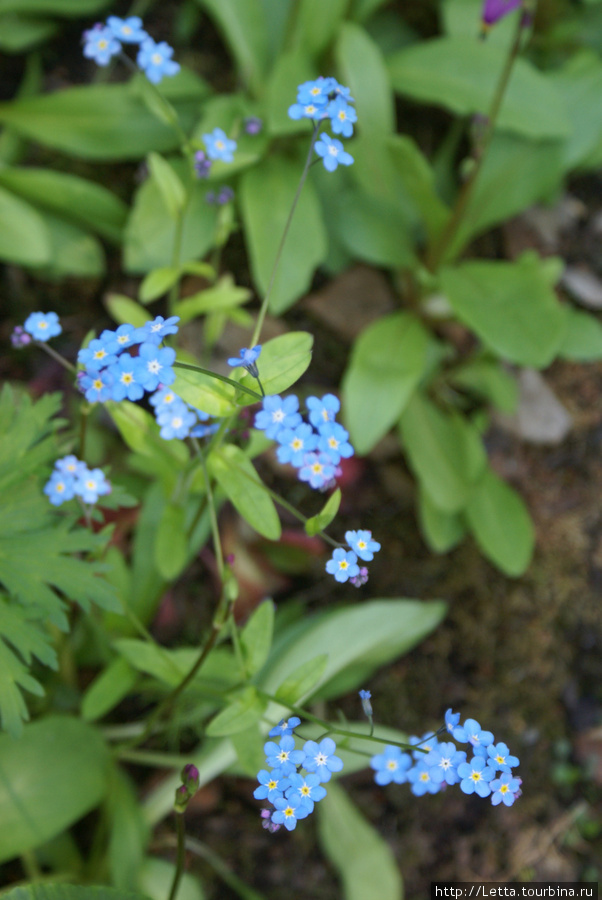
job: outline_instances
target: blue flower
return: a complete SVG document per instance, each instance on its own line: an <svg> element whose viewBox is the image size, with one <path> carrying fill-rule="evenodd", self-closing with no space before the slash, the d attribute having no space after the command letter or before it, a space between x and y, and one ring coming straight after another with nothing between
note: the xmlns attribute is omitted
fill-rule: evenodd
<svg viewBox="0 0 602 900"><path fill-rule="evenodd" d="M275 742L267 742L264 746L264 751L266 754L266 762L270 767L282 769L284 775L287 776L292 773L297 765L304 764L305 756L304 750L295 750L295 738L291 735L283 735L277 745Z"/></svg>
<svg viewBox="0 0 602 900"><path fill-rule="evenodd" d="M220 427L218 423L213 423L211 424L197 424L190 432L190 436L201 439L209 436L217 432Z"/></svg>
<svg viewBox="0 0 602 900"><path fill-rule="evenodd" d="M318 489L327 484L334 476L335 472L335 468L327 454L310 452L306 454L303 461L303 465L299 470L299 479L308 482L312 488Z"/></svg>
<svg viewBox="0 0 602 900"><path fill-rule="evenodd" d="M73 498L75 494L75 479L70 475L60 471L54 471L45 486L43 491L48 497L51 504L57 506Z"/></svg>
<svg viewBox="0 0 602 900"><path fill-rule="evenodd" d="M331 138L328 134L322 133L319 140L315 143L315 149L319 156L322 157L324 166L327 171L331 172L335 171L339 164L347 166L353 163L353 158L348 152L344 150L343 145L339 140Z"/></svg>
<svg viewBox="0 0 602 900"><path fill-rule="evenodd" d="M424 761L426 755L438 746L437 738L433 732L426 732L422 737L410 736L408 743L421 749L412 750L412 757L417 761Z"/></svg>
<svg viewBox="0 0 602 900"><path fill-rule="evenodd" d="M445 724L447 731L453 734L453 729L457 726L460 719L460 713L454 713L450 707L445 714Z"/></svg>
<svg viewBox="0 0 602 900"><path fill-rule="evenodd" d="M256 363L256 361L260 355L262 347L261 345L257 345L252 348L242 348L239 352L239 357L233 357L226 360L231 367L236 367L240 366L246 368L253 377L258 378L258 369Z"/></svg>
<svg viewBox="0 0 602 900"><path fill-rule="evenodd" d="M334 422L336 415L340 409L340 402L336 396L332 394L326 394L321 399L311 396L306 399L306 406L308 410L310 422L317 428L329 422Z"/></svg>
<svg viewBox="0 0 602 900"><path fill-rule="evenodd" d="M259 430L265 430L266 436L271 439L276 439L279 432L284 428L294 428L301 423L301 416L298 412L299 403L297 395L290 395L283 399L278 395L265 396L262 404L263 408L255 415L254 427Z"/></svg>
<svg viewBox="0 0 602 900"><path fill-rule="evenodd" d="M142 341L138 340L138 330L133 324L123 324L118 327L116 331L104 330L100 336L100 340L106 344L115 343L118 349L122 350Z"/></svg>
<svg viewBox="0 0 602 900"><path fill-rule="evenodd" d="M93 59L99 66L106 66L114 55L120 52L121 48L121 44L116 39L110 27L98 25L84 33L84 46L83 53L86 58Z"/></svg>
<svg viewBox="0 0 602 900"><path fill-rule="evenodd" d="M486 765L486 761L481 756L475 757L469 762L461 763L458 767L458 775L461 780L460 785L461 790L467 794L477 793L482 797L488 796L491 792L490 782L495 778L495 771Z"/></svg>
<svg viewBox="0 0 602 900"><path fill-rule="evenodd" d="M453 737L458 741L462 743L470 743L475 747L481 745L486 747L494 741L494 735L490 732L482 730L480 725L475 719L467 719L462 727L455 727L453 731Z"/></svg>
<svg viewBox="0 0 602 900"><path fill-rule="evenodd" d="M171 388L165 387L152 394L149 399L150 404L155 407L155 413L156 417L161 411L171 408L175 404L182 402L181 399Z"/></svg>
<svg viewBox="0 0 602 900"><path fill-rule="evenodd" d="M406 782L408 779L407 775L408 771L412 765L412 760L410 755L401 751L399 747L392 745L386 745L382 753L376 755L371 759L370 764L371 768L376 771L375 782L380 785L384 786L392 782L399 784Z"/></svg>
<svg viewBox="0 0 602 900"><path fill-rule="evenodd" d="M152 343L144 343L140 346L139 357L143 363L142 385L149 392L155 391L159 385L171 385L175 379L175 374L171 366L175 359L175 351L171 348L161 348Z"/></svg>
<svg viewBox="0 0 602 900"><path fill-rule="evenodd" d="M321 782L328 782L331 778L332 773L341 771L343 767L343 763L341 759L334 755L336 748L335 742L327 736L318 743L311 740L305 742L304 747L305 758L303 762L303 766L307 771L316 773Z"/></svg>
<svg viewBox="0 0 602 900"><path fill-rule="evenodd" d="M333 551L331 559L326 563L326 571L330 574L334 575L336 582L343 583L359 575L360 568L357 564L357 555L352 551L346 551L342 548L338 548Z"/></svg>
<svg viewBox="0 0 602 900"><path fill-rule="evenodd" d="M496 745L490 743L487 747L488 763L490 767L505 773L510 773L512 768L519 765L519 759L511 755L509 749L505 743L501 742Z"/></svg>
<svg viewBox="0 0 602 900"><path fill-rule="evenodd" d="M148 37L142 43L137 56L137 64L144 72L146 76L152 83L157 84L166 76L170 77L176 75L180 70L180 64L171 59L174 49L165 42L156 43L152 38Z"/></svg>
<svg viewBox="0 0 602 900"><path fill-rule="evenodd" d="M283 719L269 731L268 735L271 737L280 737L286 735L292 735L294 730L300 723L300 718L293 716L287 720Z"/></svg>
<svg viewBox="0 0 602 900"><path fill-rule="evenodd" d="M195 425L197 420L195 414L191 412L184 402L180 401L179 403L160 411L156 416L158 425L160 426L160 435L164 440L183 439L189 436L191 430Z"/></svg>
<svg viewBox="0 0 602 900"><path fill-rule="evenodd" d="M260 786L255 789L253 796L258 800L268 799L272 804L278 798L283 796L286 789L290 787L291 782L289 778L284 777L282 769L277 768L269 772L264 769L259 771L257 776Z"/></svg>
<svg viewBox="0 0 602 900"><path fill-rule="evenodd" d="M315 773L310 773L304 776L294 772L289 778L290 786L286 791L286 798L298 797L307 808L309 812L313 811L315 802L318 802L326 796L326 789L321 786L319 776Z"/></svg>
<svg viewBox="0 0 602 900"><path fill-rule="evenodd" d="M329 96L337 83L334 78L329 78L319 77L318 79L305 82L298 86L297 93L297 99L300 104L314 103L317 107L325 107L329 101Z"/></svg>
<svg viewBox="0 0 602 900"><path fill-rule="evenodd" d="M228 163L233 162L233 155L237 147L236 141L229 139L223 130L219 128L215 128L212 133L203 134L202 138L206 146L207 154L211 160L221 160Z"/></svg>
<svg viewBox="0 0 602 900"><path fill-rule="evenodd" d="M361 560L370 561L374 558L374 553L378 552L381 548L380 544L372 539L371 531L367 530L359 530L357 531L347 531L345 534L345 539L349 545Z"/></svg>
<svg viewBox="0 0 602 900"><path fill-rule="evenodd" d="M111 398L111 390L113 382L113 378L108 369L93 373L83 373L80 382L80 386L84 393L86 398L90 403L99 402L105 402Z"/></svg>
<svg viewBox="0 0 602 900"><path fill-rule="evenodd" d="M111 390L111 399L118 402L126 398L131 401L139 400L144 394L143 384L145 377L144 366L140 359L132 357L129 353L123 353L109 368L109 372L113 379L113 384Z"/></svg>
<svg viewBox="0 0 602 900"><path fill-rule="evenodd" d="M26 320L23 327L36 341L46 342L51 338L59 335L62 331L58 316L55 312L44 313L40 312L36 312L30 314Z"/></svg>
<svg viewBox="0 0 602 900"><path fill-rule="evenodd" d="M85 503L96 503L99 496L111 493L111 486L101 469L97 468L92 470L88 470L84 473L80 474L75 483L75 493L82 498Z"/></svg>
<svg viewBox="0 0 602 900"><path fill-rule="evenodd" d="M142 327L138 329L137 338L138 342L149 342L157 345L160 344L163 338L170 334L174 334L178 332L178 327L176 324L181 318L177 316L172 316L165 320L162 316L158 316L151 322L146 322Z"/></svg>
<svg viewBox="0 0 602 900"><path fill-rule="evenodd" d="M100 339L93 339L85 348L81 348L78 353L78 362L85 367L88 373L92 373L97 372L104 368L109 366L117 360L117 354L119 350L119 346L114 339L105 340L101 337Z"/></svg>
<svg viewBox="0 0 602 900"><path fill-rule="evenodd" d="M511 775L510 773L503 773L500 778L492 780L489 786L492 792L491 799L492 805L498 805L502 801L507 807L512 806L518 796L520 796L520 779Z"/></svg>
<svg viewBox="0 0 602 900"><path fill-rule="evenodd" d="M441 783L444 781L450 785L456 784L459 780L457 772L457 767L462 763L466 763L466 752L458 750L455 744L448 742L443 742L430 752L423 760L425 764L430 770L431 779L436 783Z"/></svg>
<svg viewBox="0 0 602 900"><path fill-rule="evenodd" d="M72 478L76 478L81 473L87 470L86 464L78 459L75 455L69 455L55 461L55 469L61 473Z"/></svg>
<svg viewBox="0 0 602 900"><path fill-rule="evenodd" d="M373 710L371 702L371 692L367 690L360 690L359 695L362 704L362 708L366 716L370 719L373 715Z"/></svg>
<svg viewBox="0 0 602 900"><path fill-rule="evenodd" d="M342 96L338 95L334 100L330 102L327 108L327 113L331 120L332 131L336 134L340 134L345 137L351 137L353 133L353 125L357 120L357 114L354 108L348 104Z"/></svg>
<svg viewBox="0 0 602 900"><path fill-rule="evenodd" d="M333 463L336 465L340 462L341 458L350 458L354 453L354 449L348 440L348 432L339 423L333 422L329 422L319 426L319 440L318 445L320 450L328 455Z"/></svg>
<svg viewBox="0 0 602 900"><path fill-rule="evenodd" d="M277 448L277 454L279 462L283 464L289 463L296 467L302 466L307 453L316 449L318 444L318 438L310 424L302 423L294 429L288 428L284 428L279 431L277 435L277 441L282 445Z"/></svg>
<svg viewBox="0 0 602 900"><path fill-rule="evenodd" d="M115 38L124 43L140 43L148 37L147 33L142 27L142 20L136 16L131 16L125 19L122 19L116 16L109 16L107 20L107 25Z"/></svg>
<svg viewBox="0 0 602 900"><path fill-rule="evenodd" d="M408 781L411 782L411 792L416 796L422 796L427 793L434 794L440 790L441 784L434 781L429 768L423 761L419 761L408 772Z"/></svg>
<svg viewBox="0 0 602 900"><path fill-rule="evenodd" d="M272 815L272 821L278 825L283 824L288 831L294 830L296 826L297 820L303 819L309 815L309 809L298 797L294 796L287 798L277 798L274 803L276 810Z"/></svg>
<svg viewBox="0 0 602 900"><path fill-rule="evenodd" d="M288 110L288 116L294 120L299 120L303 118L307 118L315 121L327 117L327 111L325 107L319 105L312 101L305 103L296 103L290 106Z"/></svg>

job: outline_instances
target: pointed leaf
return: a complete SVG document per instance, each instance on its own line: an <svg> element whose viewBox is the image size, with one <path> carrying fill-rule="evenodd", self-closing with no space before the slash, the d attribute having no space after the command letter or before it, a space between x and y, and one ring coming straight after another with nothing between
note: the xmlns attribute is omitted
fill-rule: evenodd
<svg viewBox="0 0 602 900"><path fill-rule="evenodd" d="M251 676L261 669L268 657L272 642L275 610L272 600L266 600L257 607L240 633L240 641L246 668L248 675Z"/></svg>
<svg viewBox="0 0 602 900"><path fill-rule="evenodd" d="M313 536L324 530L330 524L337 514L341 500L341 492L338 487L328 499L320 512L309 519L305 524L305 530L308 535Z"/></svg>
<svg viewBox="0 0 602 900"><path fill-rule="evenodd" d="M473 492L466 509L466 518L477 543L484 554L503 572L512 577L517 577L525 572L530 562L534 547L535 537L533 524L522 498L490 469L487 469L482 479Z"/></svg>
<svg viewBox="0 0 602 900"><path fill-rule="evenodd" d="M271 540L277 540L281 533L281 525L273 502L253 465L242 450L233 444L228 444L211 454L208 461L209 471L216 479L221 488L240 514L258 533Z"/></svg>

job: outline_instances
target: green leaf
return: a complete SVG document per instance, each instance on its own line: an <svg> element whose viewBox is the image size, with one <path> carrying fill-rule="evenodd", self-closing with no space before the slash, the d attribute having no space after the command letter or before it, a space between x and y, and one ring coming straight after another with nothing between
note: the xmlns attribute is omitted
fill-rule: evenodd
<svg viewBox="0 0 602 900"><path fill-rule="evenodd" d="M208 725L205 732L208 737L221 737L247 730L261 718L267 707L268 701L261 698L254 687L248 686L238 693L233 701L228 704Z"/></svg>
<svg viewBox="0 0 602 900"><path fill-rule="evenodd" d="M403 49L390 58L389 69L393 87L400 93L423 102L441 105L460 115L488 114L506 57L505 48L466 37L457 36L431 39ZM498 119L498 128L536 139L565 139L571 130L562 99L547 78L536 70L527 60L519 58L515 61Z"/></svg>
<svg viewBox="0 0 602 900"><path fill-rule="evenodd" d="M305 530L308 535L313 536L324 530L334 519L338 511L341 500L341 492L338 487L330 496L320 512L309 519L305 524Z"/></svg>
<svg viewBox="0 0 602 900"><path fill-rule="evenodd" d="M46 19L37 19L28 17L21 17L14 13L0 14L0 50L10 53L22 53L40 43L53 37L58 29L57 25L54 21Z"/></svg>
<svg viewBox="0 0 602 900"><path fill-rule="evenodd" d="M419 214L428 235L432 240L440 232L449 216L449 210L437 194L433 169L413 139L405 135L393 135L386 142L389 157L397 175L403 183L406 192Z"/></svg>
<svg viewBox="0 0 602 900"><path fill-rule="evenodd" d="M302 698L308 695L318 684L322 680L328 661L328 654L325 653L319 656L313 657L300 665L290 673L278 687L275 692L276 699L286 704L295 704Z"/></svg>
<svg viewBox="0 0 602 900"><path fill-rule="evenodd" d="M306 332L290 332L272 339L263 344L261 354L258 361L259 375L266 395L280 394L296 383L310 365L312 354L313 336ZM248 373L239 379L242 385L257 391L257 381ZM257 402L245 395L244 402L252 403Z"/></svg>
<svg viewBox="0 0 602 900"><path fill-rule="evenodd" d="M104 303L113 319L119 324L131 324L137 327L142 327L145 323L153 318L147 311L132 299L124 295L112 293L105 295Z"/></svg>
<svg viewBox="0 0 602 900"><path fill-rule="evenodd" d="M268 25L261 0L196 0L207 11L223 35L236 61L241 79L250 89L252 93L257 94L262 83L268 59Z"/></svg>
<svg viewBox="0 0 602 900"><path fill-rule="evenodd" d="M180 179L170 164L159 153L151 152L148 156L147 160L150 172L160 192L164 205L172 219L176 220L182 211L186 202L186 191Z"/></svg>
<svg viewBox="0 0 602 900"><path fill-rule="evenodd" d="M184 443L179 441L165 441L160 436L158 427L153 416L146 410L134 403L125 400L120 402L108 402L104 407L113 420L127 445L134 451L157 460L165 462L170 467L181 466L188 460L190 455L188 449Z"/></svg>
<svg viewBox="0 0 602 900"><path fill-rule="evenodd" d="M564 169L597 168L602 160L602 126L598 117L591 114L598 102L602 85L602 64L597 53L590 50L581 50L572 54L564 66L548 73L548 78L565 103L566 112L571 124L570 134L562 149Z"/></svg>
<svg viewBox="0 0 602 900"><path fill-rule="evenodd" d="M154 558L157 569L162 577L167 581L174 580L182 571L186 565L188 558L188 542L186 533L185 508L179 504L167 503L156 533Z"/></svg>
<svg viewBox="0 0 602 900"><path fill-rule="evenodd" d="M455 513L462 509L468 501L473 486L486 467L486 456L479 435L471 424L459 414L443 412L424 395L416 392L400 418L400 431L405 451L411 468L434 505L444 512Z"/></svg>
<svg viewBox="0 0 602 900"><path fill-rule="evenodd" d="M481 357L470 360L450 373L450 379L453 384L475 395L480 399L485 399L496 408L505 413L511 413L515 411L518 401L519 393L517 379L497 361Z"/></svg>
<svg viewBox="0 0 602 900"><path fill-rule="evenodd" d="M385 316L373 323L362 333L354 345L349 366L343 378L343 401L345 421L350 433L352 442L359 454L368 453L398 419L424 373L426 365L429 335L419 321L410 313L400 312Z"/></svg>
<svg viewBox="0 0 602 900"><path fill-rule="evenodd" d="M534 253L526 253L516 262L465 262L454 268L445 268L441 274L442 287L454 311L462 322L474 331L487 346L502 358L520 365L542 368L548 365L557 354L565 333L565 313L554 292L547 270Z"/></svg>
<svg viewBox="0 0 602 900"><path fill-rule="evenodd" d="M94 277L102 275L105 270L105 261L104 252L101 245L97 239L79 227L51 213L42 211L42 215L45 221L50 239L51 256L49 261L44 267L43 271L58 277L65 275L70 275L84 277Z"/></svg>
<svg viewBox="0 0 602 900"><path fill-rule="evenodd" d="M524 573L530 562L534 547L535 538L533 524L522 498L488 467L482 479L476 487L466 508L466 519L480 549L502 572L512 577L517 577Z"/></svg>
<svg viewBox="0 0 602 900"><path fill-rule="evenodd" d="M182 300L175 305L173 312L180 317L182 325L200 315L212 312L221 312L245 303L251 298L252 294L250 290L236 285L231 274L227 273L221 277L216 284Z"/></svg>
<svg viewBox="0 0 602 900"><path fill-rule="evenodd" d="M328 15L324 15L324 7L321 0L301 0L296 9L293 39L294 45L302 48L313 57L318 56L324 52L338 33L345 27L342 23L350 0L331 0L328 7ZM315 74L311 74L306 78L300 79L296 84L300 84L305 80L315 78ZM293 91L289 96L295 96L297 92ZM345 84L351 83L346 79Z"/></svg>
<svg viewBox="0 0 602 900"><path fill-rule="evenodd" d="M306 45L302 44L299 48L282 53L278 58L270 75L267 87L266 114L266 126L270 135L277 136L299 133L311 133L310 123L305 119L293 120L288 115L288 109L295 102L298 85L315 78L317 74L308 55ZM330 21L330 17L321 17L324 22Z"/></svg>
<svg viewBox="0 0 602 900"><path fill-rule="evenodd" d="M559 349L559 357L577 362L592 362L602 359L602 325L598 319L588 313L576 310L571 307L566 306L566 331L563 341Z"/></svg>
<svg viewBox="0 0 602 900"><path fill-rule="evenodd" d="M347 190L339 193L335 200L334 217L335 232L344 249L353 257L375 265L396 268L413 268L416 262L414 250L414 240L406 218L398 208L367 195L361 190Z"/></svg>
<svg viewBox="0 0 602 900"><path fill-rule="evenodd" d="M146 895L139 893L133 893L110 887L102 886L37 883L28 886L17 887L3 894L3 900L147 900Z"/></svg>
<svg viewBox="0 0 602 900"><path fill-rule="evenodd" d="M140 872L150 836L150 829L145 821L134 784L121 768L116 767L112 770L110 788L105 806L108 823L109 838L108 857L111 879L114 885L121 890L133 890L139 887Z"/></svg>
<svg viewBox="0 0 602 900"><path fill-rule="evenodd" d="M84 720L91 722L103 717L124 699L137 682L137 675L127 661L121 658L116 658L107 667L91 684L87 689L83 697L81 711Z"/></svg>
<svg viewBox="0 0 602 900"><path fill-rule="evenodd" d="M354 23L346 22L341 27L335 50L337 64L341 72L341 79L344 84L349 86L357 108L358 120L370 135L393 133L395 126L394 98L385 62L380 50L362 27Z"/></svg>
<svg viewBox="0 0 602 900"><path fill-rule="evenodd" d="M179 137L177 133L154 116L136 94L136 88L126 84L105 84L61 89L53 93L21 98L15 101L0 104L0 122L13 128L22 136L70 154L94 160L137 160L152 150L162 152L179 147ZM198 104L205 94L205 86L191 73L185 72L163 82L160 89L173 102L185 130L190 127L198 113Z"/></svg>
<svg viewBox="0 0 602 900"><path fill-rule="evenodd" d="M136 670L155 678L164 684L172 688L177 686L189 672L198 659L199 651L198 647L182 648L175 650L169 650L164 647L139 639L120 638L114 642L115 648ZM221 692L228 691L238 683L240 676L232 652L222 647L213 650L196 676L191 687L205 691L209 690L213 696L216 691Z"/></svg>
<svg viewBox="0 0 602 900"><path fill-rule="evenodd" d="M253 278L261 295L267 291L281 236L284 230L298 185L302 169L298 162L280 157L271 157L244 173L240 182L239 196L247 246L250 257ZM327 238L321 215L319 200L312 182L308 179L300 196L277 270L270 300L270 310L275 314L281 313L292 305L310 286L314 271L327 255Z"/></svg>
<svg viewBox="0 0 602 900"><path fill-rule="evenodd" d="M253 465L242 450L233 444L227 444L212 453L208 461L209 470L240 515L261 535L271 540L278 540L281 533L281 526L274 504Z"/></svg>
<svg viewBox="0 0 602 900"><path fill-rule="evenodd" d="M141 303L148 304L166 294L178 280L180 276L180 269L175 267L167 266L154 269L147 274L140 284L139 293L139 299Z"/></svg>
<svg viewBox="0 0 602 900"><path fill-rule="evenodd" d="M403 896L403 884L401 874L390 847L353 804L341 786L331 781L328 786L328 795L318 806L318 823L320 842L326 855L337 870L342 883L346 900L400 900Z"/></svg>
<svg viewBox="0 0 602 900"><path fill-rule="evenodd" d="M164 900L168 896L173 883L176 870L175 864L159 858L146 857L139 875L139 888L146 900ZM205 895L197 878L186 871L182 877L177 891L174 900L205 900Z"/></svg>
<svg viewBox="0 0 602 900"><path fill-rule="evenodd" d="M0 259L11 263L38 266L48 263L51 257L51 240L45 221L39 212L28 203L3 188L0 188Z"/></svg>
<svg viewBox="0 0 602 900"><path fill-rule="evenodd" d="M68 716L50 715L40 721L25 726L22 737L16 741L7 735L0 735L0 861L4 862L50 840L98 805L106 791L109 753L99 731L90 725Z"/></svg>
<svg viewBox="0 0 602 900"><path fill-rule="evenodd" d="M329 612L321 616L310 617L282 631L276 640L272 652L258 680L258 686L270 694L282 688L286 679L298 674L297 670L309 660L313 660L317 670L323 665L322 656L327 655L327 662L320 677L296 702L301 703L314 696L320 688L320 697L330 699L340 695L336 690L336 679L346 674L345 691L353 690L378 668L402 655L426 637L442 620L447 607L440 601L423 602L399 599L383 599Z"/></svg>
<svg viewBox="0 0 602 900"><path fill-rule="evenodd" d="M266 600L257 607L240 633L240 641L247 674L251 676L261 669L268 657L272 642L274 622L275 607L271 600Z"/></svg>
<svg viewBox="0 0 602 900"><path fill-rule="evenodd" d="M426 491L420 489L418 509L421 530L430 549L436 553L446 553L458 544L466 534L466 528L460 514L444 512L432 503Z"/></svg>
<svg viewBox="0 0 602 900"><path fill-rule="evenodd" d="M15 604L11 606L0 594L0 717L2 728L14 738L18 738L22 734L23 722L29 720L29 713L22 692L26 690L37 695L43 695L44 691L39 682L28 673L34 656L42 663L54 669L58 669L58 662L49 637L42 623L24 609Z"/></svg>
<svg viewBox="0 0 602 900"><path fill-rule="evenodd" d="M5 167L0 170L0 184L27 201L45 208L65 218L73 220L115 243L120 243L127 214L127 207L117 196L103 186L74 175L42 168L26 167Z"/></svg>
<svg viewBox="0 0 602 900"><path fill-rule="evenodd" d="M23 14L61 16L72 18L87 16L95 13L105 8L109 5L110 0L78 0L76 7L71 0L0 0L0 14L16 12Z"/></svg>
<svg viewBox="0 0 602 900"><path fill-rule="evenodd" d="M187 369L176 368L176 379L172 386L175 393L192 406L205 412L212 416L221 417L227 416L236 410L235 398L237 391L233 386L203 373Z"/></svg>

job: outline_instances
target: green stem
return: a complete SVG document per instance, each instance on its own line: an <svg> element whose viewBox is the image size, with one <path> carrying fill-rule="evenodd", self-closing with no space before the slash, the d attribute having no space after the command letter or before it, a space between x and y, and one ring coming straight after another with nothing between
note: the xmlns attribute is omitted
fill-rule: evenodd
<svg viewBox="0 0 602 900"><path fill-rule="evenodd" d="M186 849L208 863L222 880L227 885L244 900L264 900L263 896L251 888L236 875L230 869L218 855L206 845L191 837L187 837L185 843Z"/></svg>
<svg viewBox="0 0 602 900"><path fill-rule="evenodd" d="M33 340L32 344L43 350L55 360L61 364L65 368L69 371L75 373L77 371L76 367L46 343L41 341Z"/></svg>
<svg viewBox="0 0 602 900"><path fill-rule="evenodd" d="M299 183L280 241L271 273L267 291L262 302L251 341L251 347L257 344L268 308L271 294L274 284L275 278L291 223L311 164L314 146L316 141L320 122L314 122L314 126L307 157Z"/></svg>
<svg viewBox="0 0 602 900"><path fill-rule="evenodd" d="M172 365L175 367L196 371L228 384L249 395L258 400L262 400L262 395L255 391L226 376L221 375L203 367L191 364L181 362L176 359Z"/></svg>
<svg viewBox="0 0 602 900"><path fill-rule="evenodd" d="M522 29L522 15L518 15L517 19L516 28L513 41L500 76L488 115L487 124L473 168L463 185L458 196L453 210L442 233L427 254L426 265L432 272L436 271L441 264L463 220L478 177L482 169L495 129L499 113L509 81L513 66L520 48Z"/></svg>
<svg viewBox="0 0 602 900"><path fill-rule="evenodd" d="M205 488L209 512L211 529L213 538L214 548L220 580L223 584L224 578L224 567L225 567L217 518L217 515L212 488L206 463L205 455L200 445L199 441L195 438L190 439L200 460L205 481Z"/></svg>
<svg viewBox="0 0 602 900"><path fill-rule="evenodd" d="M171 769L180 769L189 761L188 757L177 754L173 754L117 748L116 753L117 758L137 765Z"/></svg>
<svg viewBox="0 0 602 900"><path fill-rule="evenodd" d="M175 900L180 881L184 872L185 854L185 834L183 814L176 812L177 851L176 868L168 900Z"/></svg>

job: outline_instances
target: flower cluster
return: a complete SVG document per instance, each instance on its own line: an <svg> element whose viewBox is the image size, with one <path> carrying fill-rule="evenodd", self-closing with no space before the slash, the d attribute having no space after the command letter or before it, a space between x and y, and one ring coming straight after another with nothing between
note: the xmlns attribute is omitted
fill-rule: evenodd
<svg viewBox="0 0 602 900"><path fill-rule="evenodd" d="M513 774L513 768L519 764L518 758L511 755L506 744L502 742L496 744L493 733L483 730L477 720L469 719L459 726L460 714L448 709L445 715L445 728L458 743L471 745L473 756L468 760L466 751L460 749L451 741L439 742L435 734L426 734L422 738L410 737L409 743L419 748L408 753L393 745L385 746L383 752L374 756L371 761L371 767L376 771L375 780L378 785L409 783L413 794L419 796L436 793L450 785L458 784L465 794L475 793L484 798L490 796L493 805L504 804L511 807L520 794L521 779Z"/></svg>
<svg viewBox="0 0 602 900"><path fill-rule="evenodd" d="M298 87L297 102L288 109L288 116L295 120L306 118L310 119L316 124L322 120L329 119L333 133L347 138L353 135L353 126L357 119L356 111L351 105L354 101L350 94L350 89L341 85L332 77L320 77L313 81L305 82ZM315 150L323 160L324 167L330 172L335 171L339 164L348 166L353 163L353 159L349 153L345 151L342 142L322 132L315 146Z"/></svg>
<svg viewBox="0 0 602 900"><path fill-rule="evenodd" d="M180 64L172 60L173 50L166 42L156 43L142 27L142 20L136 16L131 16L125 19L110 15L105 24L98 23L83 34L84 56L94 60L99 66L106 66L112 57L122 51L122 44L138 45L137 64L151 82L157 84L165 77L175 76L180 70Z"/></svg>
<svg viewBox="0 0 602 900"><path fill-rule="evenodd" d="M44 313L40 312L34 312L29 315L23 326L16 326L11 336L11 342L14 347L19 348L30 344L32 339L41 342L46 342L51 338L59 335L62 331L58 316L55 312Z"/></svg>
<svg viewBox="0 0 602 900"><path fill-rule="evenodd" d="M91 470L74 455L69 455L56 461L53 473L44 488L44 492L48 497L51 504L58 506L76 496L81 498L84 503L93 504L97 502L98 498L111 492L111 486L101 469L98 468Z"/></svg>
<svg viewBox="0 0 602 900"><path fill-rule="evenodd" d="M359 587L366 583L368 579L368 567L358 565L358 558L363 561L370 561L374 558L374 554L381 549L381 544L373 539L370 530L359 530L355 531L347 531L344 538L351 549L338 548L334 550L331 558L326 565L326 571L334 576L335 580L340 583L350 581L354 586Z"/></svg>
<svg viewBox="0 0 602 900"><path fill-rule="evenodd" d="M327 489L340 472L338 468L341 458L350 458L354 452L348 433L334 418L341 407L338 398L330 393L321 398L308 397L306 401L309 422L303 422L299 409L299 398L293 394L283 398L277 394L264 397L262 408L255 416L254 425L258 430L264 430L267 437L276 441L278 445L277 452L278 460L283 464L289 464L297 468L300 480L307 482L313 489Z"/></svg>
<svg viewBox="0 0 602 900"><path fill-rule="evenodd" d="M216 127L213 131L202 135L206 150L199 150L195 152L193 165L196 176L200 179L205 179L209 177L213 161L220 160L227 163L232 163L237 146L236 141L227 137L223 130ZM218 196L217 204L222 205L232 199L233 193L230 187L225 186L220 189ZM208 202L216 203L216 194L207 195Z"/></svg>
<svg viewBox="0 0 602 900"><path fill-rule="evenodd" d="M262 811L262 817L267 820L265 826L275 832L283 824L288 831L294 830L298 820L305 818L313 811L314 805L326 796L326 790L322 785L330 780L333 772L340 772L344 766L342 760L335 755L336 743L327 736L319 742L306 740L302 749L296 749L294 730L300 723L299 717L291 717L288 721L283 720L269 732L269 737L280 738L278 742L269 741L265 744L266 764L270 769L261 769L258 774L259 787L254 790L254 798L261 800L268 800L274 808L274 812Z"/></svg>

